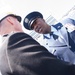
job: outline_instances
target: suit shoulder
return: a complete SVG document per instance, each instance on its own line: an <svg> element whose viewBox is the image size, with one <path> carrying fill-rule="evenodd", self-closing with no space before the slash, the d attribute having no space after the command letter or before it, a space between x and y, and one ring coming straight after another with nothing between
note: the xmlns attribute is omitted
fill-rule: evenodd
<svg viewBox="0 0 75 75"><path fill-rule="evenodd" d="M24 46L34 44L40 44L32 38L32 37L25 33L21 33L23 32L19 33L15 33L10 36L8 40L8 46L10 47L14 46L14 48L17 47L17 48L21 46Z"/></svg>

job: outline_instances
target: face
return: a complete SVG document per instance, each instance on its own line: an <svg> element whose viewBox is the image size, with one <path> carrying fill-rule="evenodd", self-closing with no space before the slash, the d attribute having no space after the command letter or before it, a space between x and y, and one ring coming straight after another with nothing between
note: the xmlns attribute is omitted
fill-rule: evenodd
<svg viewBox="0 0 75 75"><path fill-rule="evenodd" d="M4 29L5 31L5 26L6 22L5 24L6 19L5 21L6 18L3 18L0 22L0 33L2 36Z"/></svg>
<svg viewBox="0 0 75 75"><path fill-rule="evenodd" d="M17 22L17 19L13 17L9 16L5 18L0 22L0 35L8 34L12 32L12 31L15 32L22 32L23 31L22 28L21 24L20 24L18 20Z"/></svg>
<svg viewBox="0 0 75 75"><path fill-rule="evenodd" d="M33 23L31 27L36 31L36 32L44 34L48 33L48 27L49 27L45 21L41 18L37 18Z"/></svg>

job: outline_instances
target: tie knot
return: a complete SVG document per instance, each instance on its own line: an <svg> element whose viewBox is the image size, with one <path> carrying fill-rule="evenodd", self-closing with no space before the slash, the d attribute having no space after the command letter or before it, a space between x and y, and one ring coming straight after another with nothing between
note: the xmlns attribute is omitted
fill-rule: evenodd
<svg viewBox="0 0 75 75"><path fill-rule="evenodd" d="M50 36L53 36L54 40L58 39L58 35L54 34L54 32L52 32L51 31Z"/></svg>

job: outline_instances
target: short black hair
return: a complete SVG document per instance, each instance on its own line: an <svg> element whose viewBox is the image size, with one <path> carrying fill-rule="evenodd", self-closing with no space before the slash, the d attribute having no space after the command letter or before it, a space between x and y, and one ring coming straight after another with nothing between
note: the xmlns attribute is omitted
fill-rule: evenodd
<svg viewBox="0 0 75 75"><path fill-rule="evenodd" d="M15 17L20 23L22 19L20 16L12 14L8 14L10 15L7 15L0 20L0 22L4 19L9 16Z"/></svg>

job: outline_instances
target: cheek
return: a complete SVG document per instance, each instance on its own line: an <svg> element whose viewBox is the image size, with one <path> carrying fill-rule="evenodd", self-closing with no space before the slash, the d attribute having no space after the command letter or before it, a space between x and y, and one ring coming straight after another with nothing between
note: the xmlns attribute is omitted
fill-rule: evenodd
<svg viewBox="0 0 75 75"><path fill-rule="evenodd" d="M18 29L22 29L22 27L23 26L19 25Z"/></svg>
<svg viewBox="0 0 75 75"><path fill-rule="evenodd" d="M2 34L3 30L6 30L1 28L0 29L0 34Z"/></svg>
<svg viewBox="0 0 75 75"><path fill-rule="evenodd" d="M5 27L1 26L0 28L0 32L3 30L5 30Z"/></svg>

